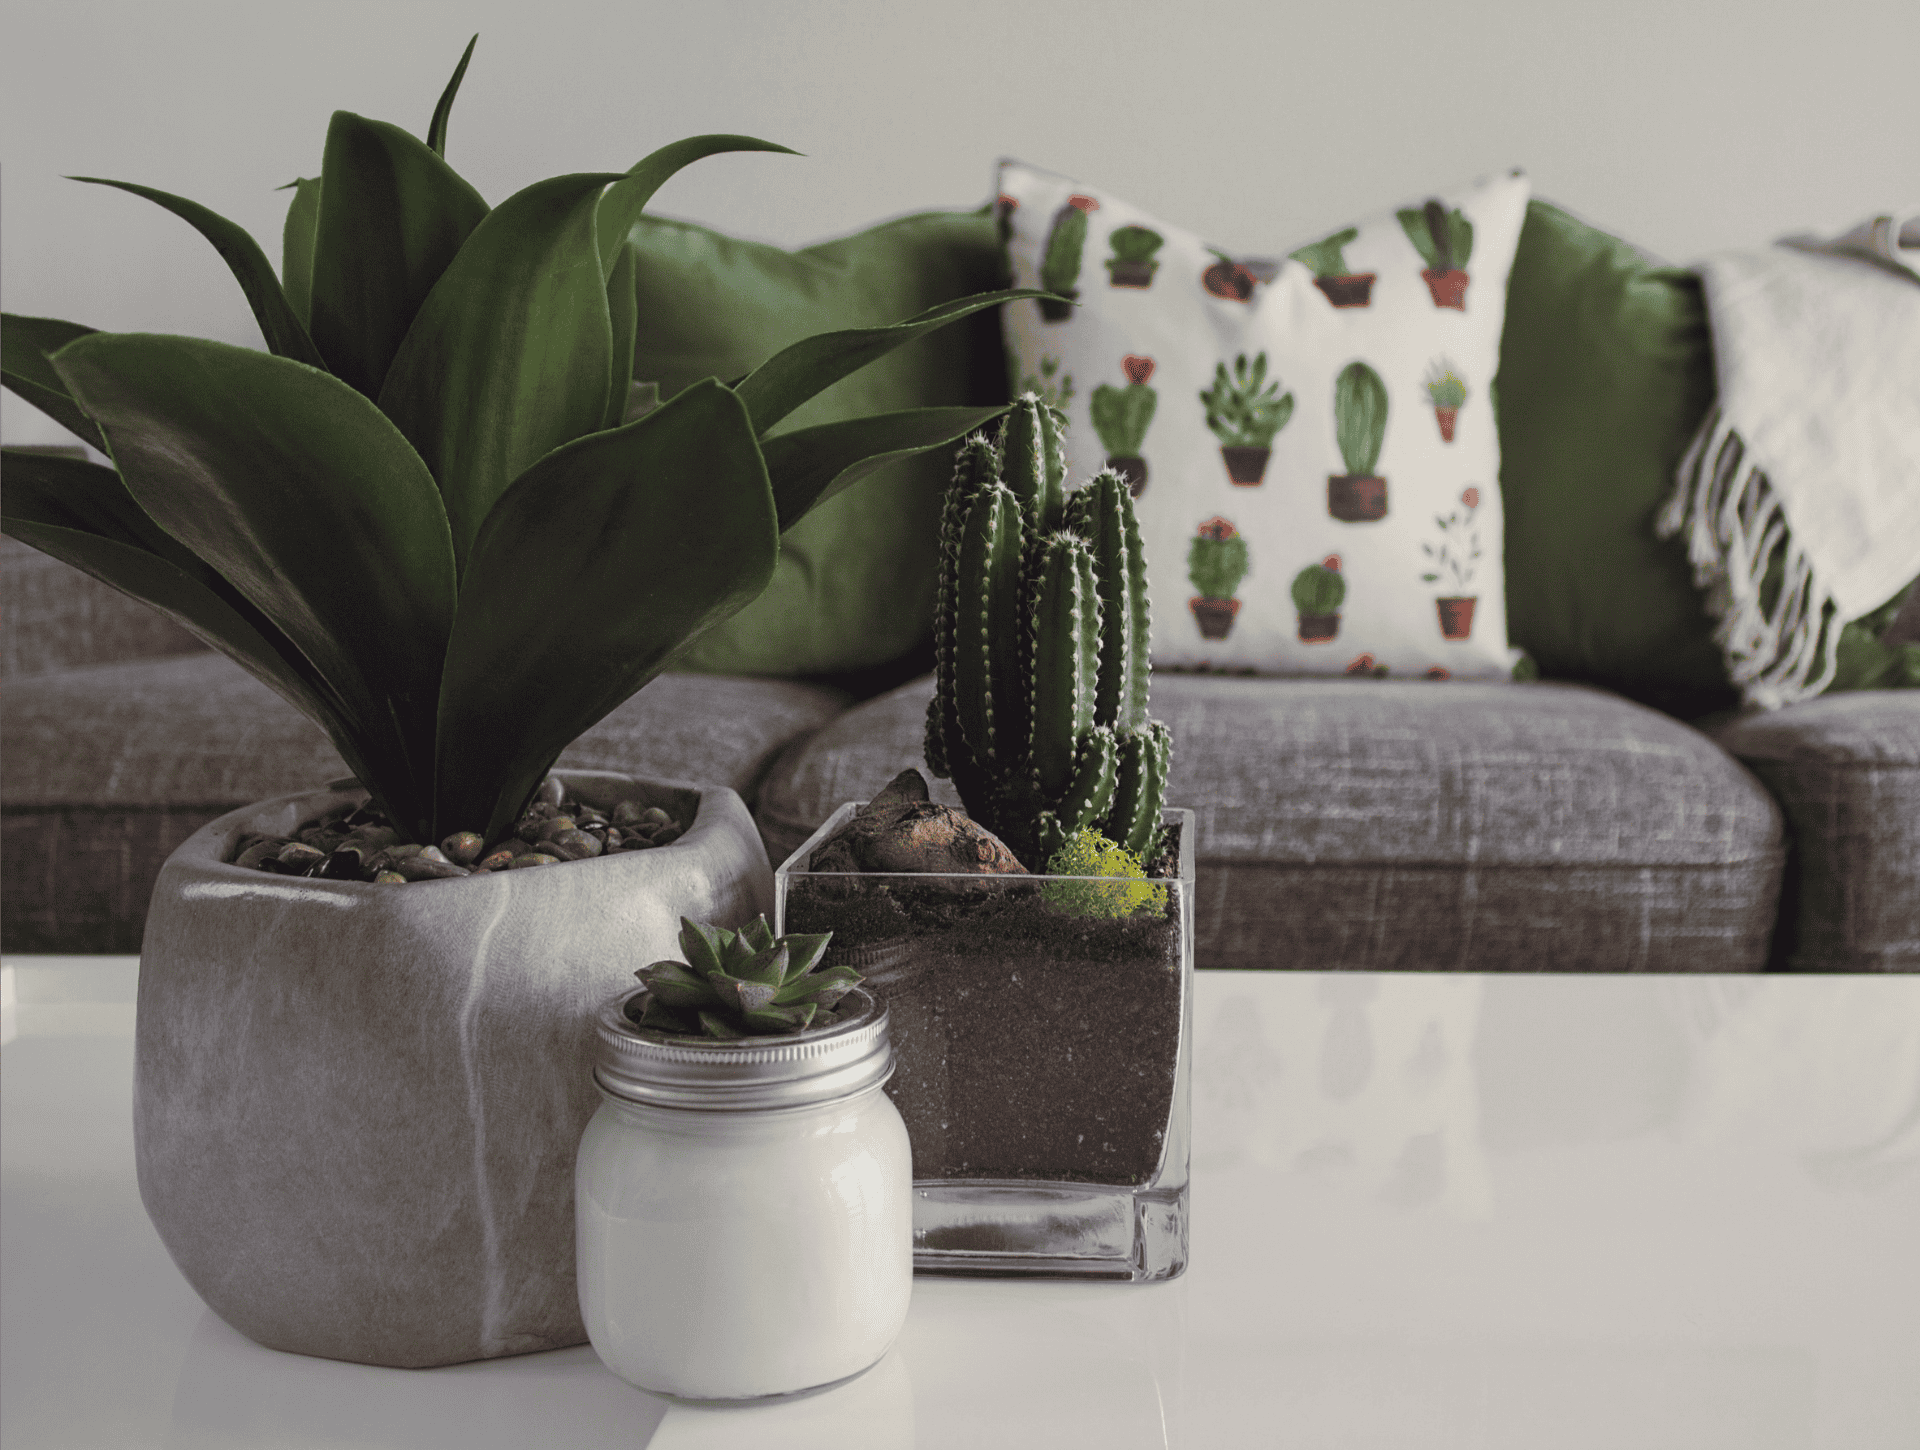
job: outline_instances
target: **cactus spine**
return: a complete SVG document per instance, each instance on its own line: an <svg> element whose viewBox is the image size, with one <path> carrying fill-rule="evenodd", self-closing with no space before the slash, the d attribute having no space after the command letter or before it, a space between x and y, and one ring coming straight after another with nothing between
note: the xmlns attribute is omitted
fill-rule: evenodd
<svg viewBox="0 0 1920 1450"><path fill-rule="evenodd" d="M1171 742L1165 725L1147 719L1149 607L1143 553L1129 490L1120 475L1107 469L1069 496L1064 490L1063 417L1030 393L1004 419L996 442L977 434L962 446L945 504L936 615L936 692L928 712L925 753L932 774L953 780L970 815L1001 838L1023 862L1038 870L1074 831L1091 827L1143 858L1151 855L1158 835Z"/></svg>

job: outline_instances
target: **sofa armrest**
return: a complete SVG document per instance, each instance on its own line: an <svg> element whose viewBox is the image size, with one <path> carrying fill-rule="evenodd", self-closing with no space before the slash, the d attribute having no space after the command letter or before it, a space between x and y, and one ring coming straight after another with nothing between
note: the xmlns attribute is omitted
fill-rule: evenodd
<svg viewBox="0 0 1920 1450"><path fill-rule="evenodd" d="M1750 713L1707 727L1713 739L1752 769L1782 806L1788 830L1788 860L1771 966L1791 970L1853 972L1920 972L1920 691L1858 691L1826 696L1770 712Z"/></svg>
<svg viewBox="0 0 1920 1450"><path fill-rule="evenodd" d="M150 607L17 540L0 537L0 678L25 677L74 667L203 652L207 648L193 634Z"/></svg>

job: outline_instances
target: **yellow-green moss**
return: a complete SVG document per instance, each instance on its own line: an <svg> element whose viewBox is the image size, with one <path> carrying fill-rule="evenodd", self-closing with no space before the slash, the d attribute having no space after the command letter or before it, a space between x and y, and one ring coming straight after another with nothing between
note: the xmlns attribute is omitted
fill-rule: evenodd
<svg viewBox="0 0 1920 1450"><path fill-rule="evenodd" d="M1165 909L1165 885L1146 881L1140 859L1113 841L1089 828L1073 833L1047 863L1047 873L1058 876L1110 878L1106 881L1072 880L1052 882L1042 888L1042 898L1059 909L1091 917L1122 918L1146 909Z"/></svg>

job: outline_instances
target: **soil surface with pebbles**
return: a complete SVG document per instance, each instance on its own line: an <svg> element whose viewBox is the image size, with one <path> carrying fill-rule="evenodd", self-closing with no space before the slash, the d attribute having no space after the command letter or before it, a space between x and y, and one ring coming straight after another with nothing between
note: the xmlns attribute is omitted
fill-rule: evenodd
<svg viewBox="0 0 1920 1450"><path fill-rule="evenodd" d="M300 827L291 838L251 833L241 836L232 863L274 874L392 884L459 877L493 871L530 868L662 846L679 838L686 826L661 809L624 801L606 813L565 794L562 783L549 777L509 836L490 846L475 832L456 832L434 846L403 842L385 814L369 804L338 806Z"/></svg>

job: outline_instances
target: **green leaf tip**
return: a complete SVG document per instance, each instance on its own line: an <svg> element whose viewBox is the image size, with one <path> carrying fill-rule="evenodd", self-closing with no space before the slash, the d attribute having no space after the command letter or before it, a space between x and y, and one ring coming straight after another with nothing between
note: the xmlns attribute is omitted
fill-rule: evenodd
<svg viewBox="0 0 1920 1450"><path fill-rule="evenodd" d="M429 127L427 143L431 150L444 159L447 126L452 106L467 69L478 38L477 31L469 42L451 78L437 102Z"/></svg>

